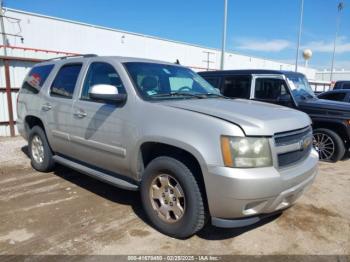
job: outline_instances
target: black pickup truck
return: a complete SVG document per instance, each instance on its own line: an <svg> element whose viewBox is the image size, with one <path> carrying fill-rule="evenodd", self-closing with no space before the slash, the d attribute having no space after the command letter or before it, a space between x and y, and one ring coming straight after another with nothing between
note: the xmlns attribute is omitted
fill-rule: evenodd
<svg viewBox="0 0 350 262"><path fill-rule="evenodd" d="M303 74L289 71L265 70L228 70L224 71L210 71L198 73L212 85L220 90L223 95L232 98L239 98L256 100L264 102L273 103L294 108L302 111L308 114L313 121L314 135L314 146L318 152L321 160L335 162L347 156L349 152L350 144L350 105L347 103L318 99L311 88L306 78Z"/></svg>

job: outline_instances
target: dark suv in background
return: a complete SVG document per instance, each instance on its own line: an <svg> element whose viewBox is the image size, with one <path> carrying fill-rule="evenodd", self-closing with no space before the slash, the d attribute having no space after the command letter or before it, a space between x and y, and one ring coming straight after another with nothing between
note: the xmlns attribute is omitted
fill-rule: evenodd
<svg viewBox="0 0 350 262"><path fill-rule="evenodd" d="M333 90L344 89L350 89L350 81L337 81L334 86L333 89Z"/></svg>
<svg viewBox="0 0 350 262"><path fill-rule="evenodd" d="M321 160L335 162L345 157L349 151L350 143L350 105L346 103L320 99L315 95L309 84L307 79L303 74L289 71L265 70L228 70L226 71L214 71L200 72L199 74L207 80L212 85L220 90L223 95L232 98L239 98L255 100L282 105L300 110L308 114L311 118L313 122L314 133L314 146L318 152Z"/></svg>

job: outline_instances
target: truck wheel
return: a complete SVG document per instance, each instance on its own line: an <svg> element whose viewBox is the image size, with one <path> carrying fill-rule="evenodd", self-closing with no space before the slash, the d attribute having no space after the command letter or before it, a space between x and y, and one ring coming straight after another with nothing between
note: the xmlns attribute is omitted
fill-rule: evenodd
<svg viewBox="0 0 350 262"><path fill-rule="evenodd" d="M345 146L343 141L339 135L333 131L328 129L322 128L318 128L320 129L315 129L313 133L313 143L315 148L319 154L319 159L323 161L334 162L336 162L343 158L345 154Z"/></svg>
<svg viewBox="0 0 350 262"><path fill-rule="evenodd" d="M205 210L203 200L199 186L193 174L182 162L170 157L158 157L149 163L144 172L141 184L141 195L144 209L149 219L156 229L163 233L176 238L187 238L191 236L201 229L202 229L205 223Z"/></svg>
<svg viewBox="0 0 350 262"><path fill-rule="evenodd" d="M47 172L51 171L54 166L53 154L47 140L45 133L42 128L38 126L34 126L29 132L28 141L28 148L29 154L31 158L31 163L34 169L43 172Z"/></svg>

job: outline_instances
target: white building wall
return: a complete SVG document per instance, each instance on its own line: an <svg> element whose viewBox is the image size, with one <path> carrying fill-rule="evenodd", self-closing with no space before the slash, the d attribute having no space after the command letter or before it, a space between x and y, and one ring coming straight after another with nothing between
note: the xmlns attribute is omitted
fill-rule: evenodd
<svg viewBox="0 0 350 262"><path fill-rule="evenodd" d="M207 52L211 52L209 70L220 69L221 50L174 41L133 33L66 20L10 9L5 9L5 16L12 18L4 18L6 34L13 34L22 36L24 38L7 35L8 46L15 48L6 48L9 56L45 59L75 53L81 54L92 53L100 55L110 55L138 57L174 62L178 59L181 64L192 68L197 71L207 70ZM261 69L294 70L293 65L265 59L241 55L234 53L226 52L225 69ZM25 75L33 64L28 62L11 62L10 72L12 89L20 87ZM8 114L6 93L0 91L0 122L8 121ZM306 74L309 79L314 79L316 70L300 67L300 71ZM0 62L0 87L5 87L4 68ZM8 126L0 125L0 135L8 135L10 130ZM16 92L12 92L13 106L16 104ZM0 55L4 55L4 48L0 48ZM16 111L14 106L14 115L16 119ZM43 50L51 50L56 52L48 52Z"/></svg>
<svg viewBox="0 0 350 262"><path fill-rule="evenodd" d="M19 19L20 28L13 20L5 19L5 28L7 33L18 34L21 30L20 34L24 37L23 44L19 37L8 36L9 44L15 46L64 51L76 53L94 53L100 55L114 55L138 57L162 60L170 62L175 62L177 58L184 65L199 69L207 69L207 56L205 51L212 52L211 59L211 69L219 69L220 65L220 50L174 41L102 27L55 18L20 11L11 9L6 9L5 15ZM265 59L246 56L229 52L225 55L227 56L225 69L244 69L248 68L263 69L294 70L293 65ZM305 72L310 79L314 78L315 70L310 68L308 69L301 67L301 71Z"/></svg>
<svg viewBox="0 0 350 262"><path fill-rule="evenodd" d="M344 80L350 80L350 71L346 70L342 70L338 71L334 71L333 74L333 81ZM315 75L315 79L317 80L324 81L330 81L330 77L331 73L329 70L326 70L322 71L317 71Z"/></svg>

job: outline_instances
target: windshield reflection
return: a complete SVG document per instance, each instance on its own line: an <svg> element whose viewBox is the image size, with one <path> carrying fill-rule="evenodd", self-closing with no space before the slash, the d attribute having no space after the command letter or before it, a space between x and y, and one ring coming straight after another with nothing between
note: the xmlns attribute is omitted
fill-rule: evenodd
<svg viewBox="0 0 350 262"><path fill-rule="evenodd" d="M293 97L298 101L303 100L317 98L308 82L307 78L304 75L300 74L290 74L288 75L287 76L287 80L291 89Z"/></svg>

